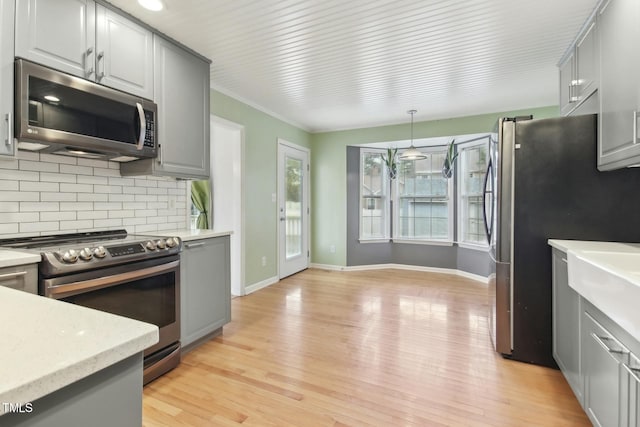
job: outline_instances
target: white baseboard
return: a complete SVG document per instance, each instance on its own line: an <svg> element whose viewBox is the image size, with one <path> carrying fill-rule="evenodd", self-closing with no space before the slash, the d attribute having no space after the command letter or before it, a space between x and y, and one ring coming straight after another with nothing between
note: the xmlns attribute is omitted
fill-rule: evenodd
<svg viewBox="0 0 640 427"><path fill-rule="evenodd" d="M245 287L245 295L247 295L269 286L278 282L279 282L279 278L277 276L273 276L262 281L249 285Z"/></svg>
<svg viewBox="0 0 640 427"><path fill-rule="evenodd" d="M360 265L356 266L342 266L322 264L316 264L312 263L309 267L320 269L335 271L360 271L386 269L395 269L417 271L450 274L456 275L480 282L488 285L488 277L483 276L455 269L431 267L420 266L401 264L395 264L391 263L385 264Z"/></svg>

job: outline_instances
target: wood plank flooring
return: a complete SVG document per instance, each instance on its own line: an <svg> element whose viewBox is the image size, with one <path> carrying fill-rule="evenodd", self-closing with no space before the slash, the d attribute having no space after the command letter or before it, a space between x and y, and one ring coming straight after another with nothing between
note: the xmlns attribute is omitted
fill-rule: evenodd
<svg viewBox="0 0 640 427"><path fill-rule="evenodd" d="M224 328L224 334L185 355L179 367L145 387L143 400L144 426L466 426L590 426L589 421L559 371L503 359L493 351L488 330L488 302L486 285L453 275L397 270L342 272L309 269L253 294L232 300L232 322Z"/></svg>

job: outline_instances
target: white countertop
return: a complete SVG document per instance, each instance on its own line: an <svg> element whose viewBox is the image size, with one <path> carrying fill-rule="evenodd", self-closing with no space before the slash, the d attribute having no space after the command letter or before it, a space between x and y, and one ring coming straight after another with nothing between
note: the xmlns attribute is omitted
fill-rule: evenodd
<svg viewBox="0 0 640 427"><path fill-rule="evenodd" d="M8 250L0 249L0 268L4 267L19 266L17 265L31 264L40 262L41 258L40 254L31 252L25 252L12 250Z"/></svg>
<svg viewBox="0 0 640 427"><path fill-rule="evenodd" d="M631 243L606 242L594 241L564 240L554 239L549 239L548 244L553 247L558 249L566 253L570 250L577 251L585 250L590 251L594 250L603 251L635 251L640 245Z"/></svg>
<svg viewBox="0 0 640 427"><path fill-rule="evenodd" d="M183 241L187 241L210 238L232 235L232 231L204 230L178 229L180 230L176 230L160 231L156 234L167 236L165 237L179 237Z"/></svg>
<svg viewBox="0 0 640 427"><path fill-rule="evenodd" d="M159 337L157 326L146 323L0 286L0 402L25 403L33 401L137 353L158 342ZM5 412L0 404L0 416Z"/></svg>

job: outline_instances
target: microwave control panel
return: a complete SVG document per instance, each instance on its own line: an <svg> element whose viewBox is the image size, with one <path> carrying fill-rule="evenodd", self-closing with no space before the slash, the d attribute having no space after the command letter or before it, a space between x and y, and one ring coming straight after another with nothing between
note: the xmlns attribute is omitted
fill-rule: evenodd
<svg viewBox="0 0 640 427"><path fill-rule="evenodd" d="M156 146L155 120L154 113L151 111L145 110L144 114L145 114L146 127L145 134L144 147L155 148Z"/></svg>

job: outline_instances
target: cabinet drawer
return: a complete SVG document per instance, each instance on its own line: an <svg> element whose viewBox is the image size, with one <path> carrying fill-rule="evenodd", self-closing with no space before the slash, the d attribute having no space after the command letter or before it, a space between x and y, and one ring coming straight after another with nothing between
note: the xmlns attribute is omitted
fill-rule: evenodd
<svg viewBox="0 0 640 427"><path fill-rule="evenodd" d="M23 266L8 267L0 269L0 286L3 286L36 294L38 293L37 280L37 269L36 265L21 265Z"/></svg>

